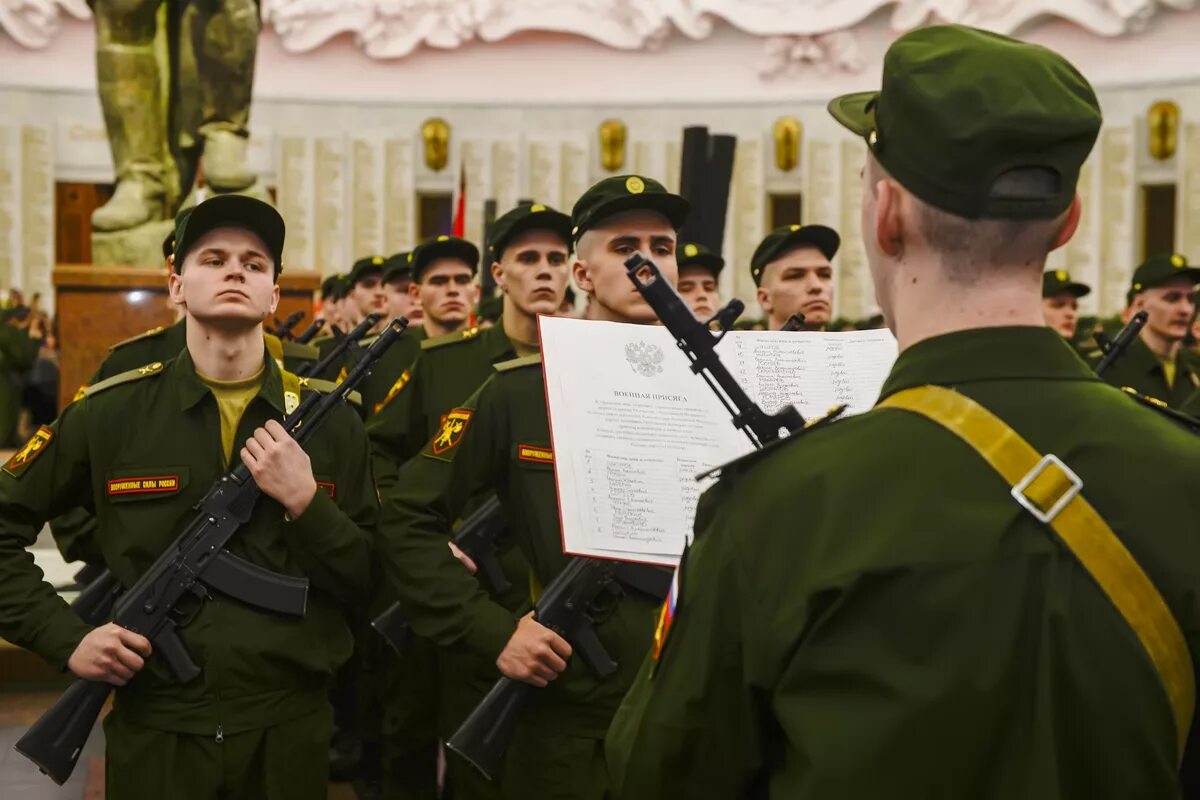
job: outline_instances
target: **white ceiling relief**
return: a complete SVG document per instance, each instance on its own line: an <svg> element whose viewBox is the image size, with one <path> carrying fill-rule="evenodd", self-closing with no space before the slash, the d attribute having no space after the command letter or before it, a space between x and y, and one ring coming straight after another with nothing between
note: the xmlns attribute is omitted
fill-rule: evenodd
<svg viewBox="0 0 1200 800"><path fill-rule="evenodd" d="M288 52L312 51L336 36L349 33L364 53L378 59L403 58L422 46L451 50L471 41L496 42L521 32L534 31L575 35L623 50L654 49L676 34L694 40L707 39L719 23L764 39L760 74L769 79L805 68L852 72L862 68L852 28L881 9L890 9L889 25L899 31L934 22L959 22L1009 34L1039 17L1066 19L1099 36L1114 37L1139 30L1156 13L1194 8L1197 0L261 0L265 28L274 32ZM42 48L54 38L63 15L84 19L90 15L85 0L0 0L0 28L25 48Z"/></svg>

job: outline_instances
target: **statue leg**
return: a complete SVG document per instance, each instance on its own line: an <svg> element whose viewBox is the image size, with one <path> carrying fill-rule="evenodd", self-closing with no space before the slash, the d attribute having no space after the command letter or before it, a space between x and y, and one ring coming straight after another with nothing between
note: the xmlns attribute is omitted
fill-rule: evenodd
<svg viewBox="0 0 1200 800"><path fill-rule="evenodd" d="M192 29L201 103L201 124L198 132L203 140L202 162L206 182L217 192L241 191L251 186L256 179L246 162L249 132L247 127L251 102L257 40L261 24L256 0L200 0L200 12Z"/></svg>
<svg viewBox="0 0 1200 800"><path fill-rule="evenodd" d="M164 160L166 156L166 126L160 86L160 67L154 51L158 0L95 0L93 5L97 28L97 68L100 100L104 114L117 180L116 190L110 201L93 213L92 224L96 231L126 230L164 216Z"/></svg>

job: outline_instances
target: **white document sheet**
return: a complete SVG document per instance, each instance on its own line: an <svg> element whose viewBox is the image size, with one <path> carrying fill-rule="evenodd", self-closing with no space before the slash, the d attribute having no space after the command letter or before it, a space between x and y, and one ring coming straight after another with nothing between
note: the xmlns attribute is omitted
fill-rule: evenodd
<svg viewBox="0 0 1200 800"><path fill-rule="evenodd" d="M690 363L666 328L541 316L541 343L565 553L669 565L675 564L692 529L697 500L709 483L696 477L754 448L704 379L690 371ZM842 333L729 332L717 349L722 361L754 402L769 414L790 403L807 419L823 416L833 405L848 404L847 414L871 409L896 357L896 342L888 330Z"/></svg>

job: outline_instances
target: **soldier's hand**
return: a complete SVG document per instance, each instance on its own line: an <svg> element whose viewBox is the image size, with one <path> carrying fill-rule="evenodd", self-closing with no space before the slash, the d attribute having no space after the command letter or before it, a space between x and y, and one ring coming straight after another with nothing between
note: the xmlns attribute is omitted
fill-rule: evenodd
<svg viewBox="0 0 1200 800"><path fill-rule="evenodd" d="M118 686L124 686L144 665L144 658L150 655L152 648L148 639L113 623L108 623L94 629L83 638L68 660L68 668L78 677L89 680L106 682Z"/></svg>
<svg viewBox="0 0 1200 800"><path fill-rule="evenodd" d="M566 668L566 659L570 657L572 649L568 642L552 630L538 623L531 612L520 619L512 636L497 660L497 665L502 674L512 679L522 681L538 687L544 687Z"/></svg>
<svg viewBox="0 0 1200 800"><path fill-rule="evenodd" d="M257 484L265 494L279 502L293 519L297 518L307 509L317 490L317 485L312 473L310 459L299 444L290 436L277 420L269 420L265 426L257 429L241 451L241 457Z"/></svg>
<svg viewBox="0 0 1200 800"><path fill-rule="evenodd" d="M452 542L447 542L453 556L461 562L472 575L476 574L477 570L477 566L473 560Z"/></svg>

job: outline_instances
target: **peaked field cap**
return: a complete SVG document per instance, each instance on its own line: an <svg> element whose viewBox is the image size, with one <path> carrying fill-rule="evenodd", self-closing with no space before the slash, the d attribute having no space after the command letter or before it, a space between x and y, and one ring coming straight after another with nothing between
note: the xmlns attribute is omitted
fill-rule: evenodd
<svg viewBox="0 0 1200 800"><path fill-rule="evenodd" d="M455 236L441 235L429 239L418 245L412 253L412 268L413 280L420 283L424 271L433 261L444 258L460 260L469 267L473 275L477 273L480 257L479 249L469 241Z"/></svg>
<svg viewBox="0 0 1200 800"><path fill-rule="evenodd" d="M969 219L1052 219L1067 210L1074 198L1080 169L1095 144L1103 118L1093 87L1065 58L1047 48L963 25L941 25L914 30L899 38L885 54L881 90L844 95L829 103L829 110L838 122L861 137L880 164L915 196L941 210ZM1039 177L1026 185L1007 182L1005 177L1018 174Z"/></svg>
<svg viewBox="0 0 1200 800"><path fill-rule="evenodd" d="M572 243L571 238L572 221L570 217L564 213L541 203L522 203L504 214L493 223L487 250L490 260L499 260L508 244L518 236L530 230L547 230L559 236L569 247Z"/></svg>
<svg viewBox="0 0 1200 800"><path fill-rule="evenodd" d="M757 247L751 258L750 271L756 285L760 285L763 272L766 266L789 251L802 247L813 247L823 254L826 259L832 260L840 248L841 239L836 231L824 225L811 224L781 226L767 235Z"/></svg>
<svg viewBox="0 0 1200 800"><path fill-rule="evenodd" d="M690 210L690 203L682 196L669 192L658 180L638 175L621 175L603 179L592 186L576 201L571 213L572 227L571 234L575 243L588 230L597 226L605 219L621 212L635 210L649 210L663 214L677 231L682 227Z"/></svg>
<svg viewBox="0 0 1200 800"><path fill-rule="evenodd" d="M252 231L262 240L274 262L276 275L282 270L282 257L285 235L284 221L276 209L261 200L243 195L227 194L212 197L194 206L189 213L183 212L177 215L174 241L175 271L182 269L182 261L197 241L207 233L220 227L240 227Z"/></svg>

